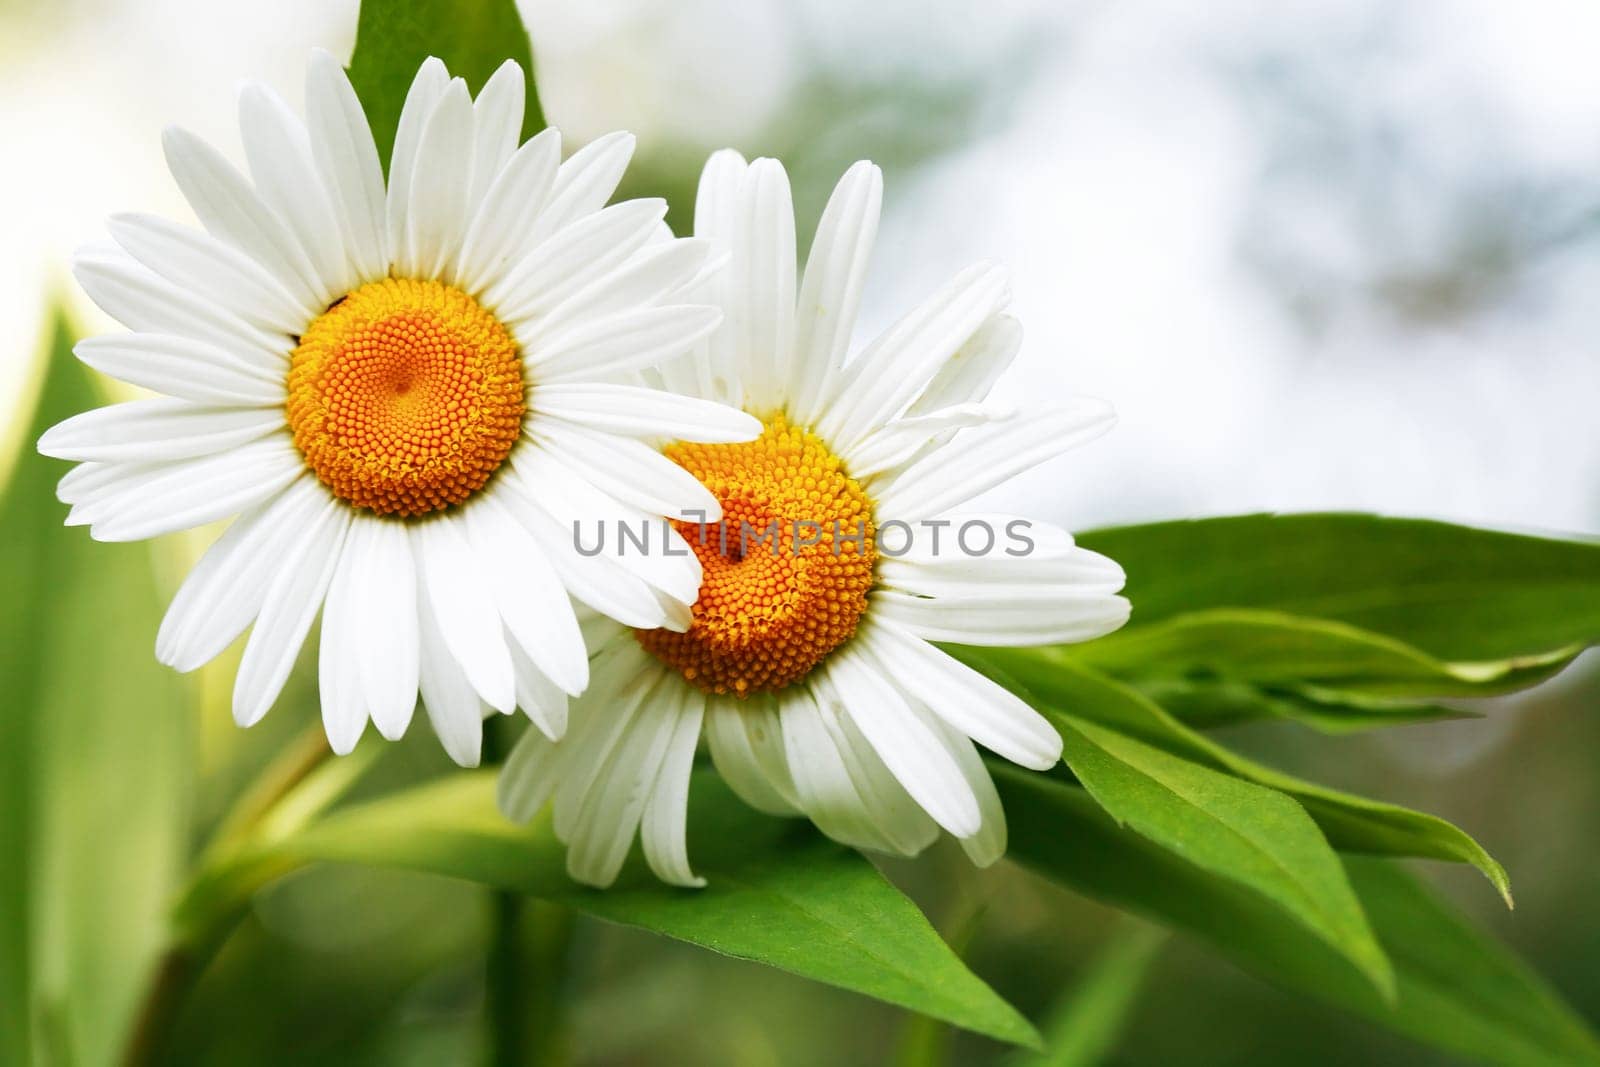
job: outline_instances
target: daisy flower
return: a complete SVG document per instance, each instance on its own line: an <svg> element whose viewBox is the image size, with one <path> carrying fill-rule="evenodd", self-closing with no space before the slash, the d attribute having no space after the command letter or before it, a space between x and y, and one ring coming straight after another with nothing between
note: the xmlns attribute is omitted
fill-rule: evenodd
<svg viewBox="0 0 1600 1067"><path fill-rule="evenodd" d="M703 564L704 576L687 631L616 628L595 654L595 685L573 705L571 730L559 744L527 731L502 771L499 800L508 817L528 820L553 796L554 831L568 846L568 869L575 879L602 887L615 879L637 832L649 867L666 882L699 886L687 854L685 820L691 765L702 732L719 773L747 803L773 814L805 814L830 836L853 847L900 855L918 854L944 829L959 839L976 864L990 864L1005 851L1004 812L974 743L1023 766L1044 770L1058 761L1062 741L1047 721L1015 695L947 655L934 642L1013 646L1086 640L1118 628L1129 615L1119 566L1075 545L1066 530L1014 516L961 512L977 494L1109 428L1114 417L1103 403L1083 400L1021 413L986 401L991 386L1017 353L1021 329L1009 315L1006 275L992 264L969 267L849 360L847 353L881 205L881 173L866 161L851 167L831 195L797 288L795 227L788 181L781 164L724 151L710 158L700 182L694 232L731 256L730 268L708 282L725 322L688 357L662 367L662 385L760 417L763 433L749 443L671 442L664 451L719 498L722 518L678 525Z"/></svg>
<svg viewBox="0 0 1600 1067"><path fill-rule="evenodd" d="M568 699L588 684L588 658L570 596L636 627L686 626L701 574L696 558L585 559L572 550L568 525L589 514L660 515L719 505L690 474L645 443L667 433L705 442L745 441L761 429L751 416L702 400L612 382L611 377L683 352L718 324L720 311L679 296L706 267L708 242L670 238L659 199L607 204L633 151L629 134L607 135L562 161L559 133L548 129L519 146L525 83L516 63L503 65L476 97L435 58L420 66L400 116L387 180L359 101L337 60L318 52L308 66L305 122L263 85L243 88L238 116L249 176L183 129L165 131L166 159L204 232L142 214L112 218L113 245L80 252L73 272L92 300L133 332L84 340L74 351L91 368L165 396L112 405L68 419L42 436L40 452L80 463L60 481L59 496L97 540L130 541L237 517L183 582L157 634L158 659L184 672L205 664L250 628L232 695L236 721L250 726L273 705L320 610L320 706L331 747L348 753L370 719L385 738L405 732L420 693L433 727L455 761L477 763L484 711L522 709L551 737L564 730Z"/></svg>

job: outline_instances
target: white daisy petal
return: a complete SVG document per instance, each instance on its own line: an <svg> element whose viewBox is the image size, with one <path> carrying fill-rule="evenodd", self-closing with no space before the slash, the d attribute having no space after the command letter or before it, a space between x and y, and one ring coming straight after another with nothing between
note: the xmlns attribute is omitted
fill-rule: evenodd
<svg viewBox="0 0 1600 1067"><path fill-rule="evenodd" d="M878 496L878 514L906 521L933 516L957 506L1021 472L1108 431L1116 419L1108 404L1081 398L1066 407L1036 411L962 432L946 447L929 454L898 475Z"/></svg>
<svg viewBox="0 0 1600 1067"><path fill-rule="evenodd" d="M563 520L535 505L523 494L507 494L504 504L535 539L571 595L587 606L627 626L651 629L661 627L667 621L662 606L652 593L650 585L615 559L605 554L582 556L574 550L572 520ZM698 574L696 570L691 588L698 588Z"/></svg>
<svg viewBox="0 0 1600 1067"><path fill-rule="evenodd" d="M870 433L849 452L849 468L853 477L864 480L896 472L940 445L958 430L987 423L1000 417L994 409L977 404L966 404L940 410L924 415L899 418Z"/></svg>
<svg viewBox="0 0 1600 1067"><path fill-rule="evenodd" d="M863 800L814 699L805 688L796 688L782 694L778 704L788 766L791 770L801 809L828 836L853 847L882 852L891 850L889 843L870 818Z"/></svg>
<svg viewBox="0 0 1600 1067"><path fill-rule="evenodd" d="M970 861L979 867L988 867L1002 857L1007 847L1007 828L1003 807L990 775L973 744L948 725L919 707L917 711L932 730L942 738L978 803L981 821L978 831L959 840Z"/></svg>
<svg viewBox="0 0 1600 1067"><path fill-rule="evenodd" d="M795 342L791 409L802 424L814 424L822 413L822 404L832 395L834 382L842 369L853 330L881 212L882 174L877 166L862 160L851 167L837 184L820 219L805 268L795 314Z"/></svg>
<svg viewBox="0 0 1600 1067"><path fill-rule="evenodd" d="M616 750L623 742L648 695L664 678L663 671L639 657L631 657L621 650L606 659L614 664L615 677L607 677L597 659L595 693L582 698L583 713L564 745L570 745L565 772L556 790L552 826L560 839L570 841L588 804L590 793L604 793L613 785L605 772Z"/></svg>
<svg viewBox="0 0 1600 1067"><path fill-rule="evenodd" d="M254 725L268 711L280 693L329 586L349 527L350 512L330 500L305 528L298 543L279 560L279 569L267 592L240 663L234 689L233 706L235 721L242 726Z"/></svg>
<svg viewBox="0 0 1600 1067"><path fill-rule="evenodd" d="M892 851L904 856L915 856L931 845L941 832L938 824L911 798L848 715L842 713L838 704L826 709L819 698L819 708L834 712L828 724L835 735L836 743L872 819ZM817 680L825 687L825 678Z"/></svg>
<svg viewBox="0 0 1600 1067"><path fill-rule="evenodd" d="M205 233L191 230L156 216L123 213L110 218L107 226L116 242L135 259L180 288L218 306L242 320L263 329L298 335L308 322L305 310L266 269L242 252Z"/></svg>
<svg viewBox="0 0 1600 1067"><path fill-rule="evenodd" d="M266 269L296 300L308 318L321 312L326 303L320 299L320 278L285 220L269 207L244 176L217 151L190 132L170 126L163 133L163 145L169 169L200 222L209 233L240 250Z"/></svg>
<svg viewBox="0 0 1600 1067"><path fill-rule="evenodd" d="M245 444L229 452L143 468L137 476L127 478L117 492L104 494L91 505L82 505L81 521L91 524L91 537L106 542L134 541L196 527L235 515L277 494L303 473L302 459L286 439L275 436Z"/></svg>
<svg viewBox="0 0 1600 1067"><path fill-rule="evenodd" d="M588 659L574 611L558 576L545 558L538 541L489 495L463 511L460 521L472 549L485 571L494 576L490 586L503 623L532 662L560 688L575 696L588 685Z"/></svg>
<svg viewBox="0 0 1600 1067"><path fill-rule="evenodd" d="M794 815L801 809L798 794L790 769L776 700L766 697L756 697L741 701L731 697L708 696L705 723L709 750L719 773L745 802L766 813L777 815Z"/></svg>
<svg viewBox="0 0 1600 1067"><path fill-rule="evenodd" d="M535 417L544 414L604 432L636 437L660 437L703 442L734 442L750 440L759 435L762 427L759 419L728 406L651 389L604 383L537 384L529 393L529 406Z"/></svg>
<svg viewBox="0 0 1600 1067"><path fill-rule="evenodd" d="M484 291L484 304L509 325L541 317L594 282L611 274L646 242L667 211L665 201L655 198L627 201L588 215L546 240L533 244L518 264Z"/></svg>
<svg viewBox="0 0 1600 1067"><path fill-rule="evenodd" d="M850 717L825 676L819 674L810 683L820 722L828 733L859 798L862 815L871 826L877 850L906 857L918 854L937 838L940 828L917 804L895 778Z"/></svg>
<svg viewBox="0 0 1600 1067"><path fill-rule="evenodd" d="M245 513L208 549L183 582L164 615L155 643L157 660L181 672L192 671L221 653L243 632L259 611L270 585L298 537L316 513L326 507L326 494L310 475L305 475L267 502Z"/></svg>
<svg viewBox="0 0 1600 1067"><path fill-rule="evenodd" d="M383 172L375 142L357 97L340 63L327 51L316 49L308 67L305 95L311 151L319 173L336 206L345 248L355 280L364 284L385 275L388 264L388 240Z"/></svg>
<svg viewBox="0 0 1600 1067"><path fill-rule="evenodd" d="M568 872L575 880L601 888L612 884L625 861L655 782L660 775L679 720L671 701L647 697L634 722L612 751L603 771L604 784L589 791L570 835L567 862ZM677 685L674 679L661 679L665 685Z"/></svg>
<svg viewBox="0 0 1600 1067"><path fill-rule="evenodd" d="M920 597L960 597L1027 593L1053 587L1066 596L1110 595L1121 591L1126 579L1121 567L1107 557L1073 545L1066 531L1046 523L1002 515L949 515L940 520L948 524L943 552L931 552L928 539L912 540L909 550L900 558L881 560L878 572L881 586ZM964 541L972 541L974 550L987 546L992 536L996 547L977 555L968 555L960 547Z"/></svg>
<svg viewBox="0 0 1600 1067"><path fill-rule="evenodd" d="M982 402L1000 376L1011 364L1020 347L1022 336L1021 324L1009 315L996 314L983 324L949 359L908 410L911 415L924 415L957 406Z"/></svg>
<svg viewBox="0 0 1600 1067"><path fill-rule="evenodd" d="M1009 286L1005 271L991 264L979 264L964 271L873 342L850 366L831 397L825 398L825 409L819 424L821 432L847 452L853 443L900 413L924 389L943 364L1009 299Z"/></svg>
<svg viewBox="0 0 1600 1067"><path fill-rule="evenodd" d="M1123 597L1094 592L1069 594L1048 588L1020 593L1011 589L938 597L916 596L892 590L872 592L869 610L878 619L930 641L970 644L984 646L1018 646L1086 641L1116 630L1128 619L1130 607Z"/></svg>
<svg viewBox="0 0 1600 1067"><path fill-rule="evenodd" d="M455 272L459 286L475 297L531 250L524 238L549 195L560 161L560 134L554 128L542 131L518 149L482 197L465 236Z"/></svg>
<svg viewBox="0 0 1600 1067"><path fill-rule="evenodd" d="M605 135L582 147L561 165L548 201L529 232L530 245L542 241L582 218L599 211L613 195L632 156L636 142L632 133L620 131Z"/></svg>
<svg viewBox="0 0 1600 1067"><path fill-rule="evenodd" d="M514 671L492 592L498 579L490 576L472 550L456 518L440 514L410 527L423 587L446 646L483 700L498 711L509 712L515 707L515 684Z"/></svg>
<svg viewBox="0 0 1600 1067"><path fill-rule="evenodd" d="M585 289L570 296L541 319L539 327L542 334L553 334L566 324L609 316L635 308L652 306L662 301L668 294L681 289L699 273L711 250L708 243L694 239L671 239L639 250L619 269L592 283Z"/></svg>
<svg viewBox="0 0 1600 1067"><path fill-rule="evenodd" d="M353 580L353 590L360 607L360 644L356 651L365 703L375 725L385 738L395 740L404 734L416 705L419 670L419 634L416 566L405 527L397 521L363 517L354 524L347 553L358 555L359 561Z"/></svg>
<svg viewBox="0 0 1600 1067"><path fill-rule="evenodd" d="M681 517L691 512L702 512L713 523L721 518L721 504L694 476L659 452L637 441L594 431L547 417L536 427L538 446L573 470L582 470L594 486L617 500L651 514Z"/></svg>
<svg viewBox="0 0 1600 1067"><path fill-rule="evenodd" d="M475 130L471 168L471 184L467 202L475 209L518 146L523 121L525 100L525 82L521 67L515 61L507 59L490 77L473 103L473 126Z"/></svg>
<svg viewBox="0 0 1600 1067"><path fill-rule="evenodd" d="M849 647L837 650L826 664L828 684L848 715L906 791L943 828L957 837L970 837L980 829L981 817L977 800L944 740L914 711L895 687Z"/></svg>
<svg viewBox="0 0 1600 1067"><path fill-rule="evenodd" d="M516 672L516 689L518 706L528 717L539 731L553 740L559 740L565 732L569 711L569 697L528 656L517 641L509 641Z"/></svg>
<svg viewBox="0 0 1600 1067"><path fill-rule="evenodd" d="M260 197L285 221L312 265L320 287L316 290L324 305L350 289L353 279L333 203L313 158L309 136L303 123L277 94L263 85L249 84L241 92L239 104L240 132L251 174Z"/></svg>
<svg viewBox="0 0 1600 1067"><path fill-rule="evenodd" d="M424 125L412 174L406 216L406 240L395 264L402 273L423 277L437 277L459 252L468 217L471 174L461 161L471 158L474 148L474 127L471 97L463 80L452 79Z"/></svg>
<svg viewBox="0 0 1600 1067"><path fill-rule="evenodd" d="M900 632L889 625L873 625L858 641L864 656L874 662L879 670L957 731L1012 762L1036 770L1047 770L1059 761L1062 746L1061 737L1045 718L1013 693L922 640Z"/></svg>
<svg viewBox="0 0 1600 1067"><path fill-rule="evenodd" d="M507 819L521 824L532 820L548 800L559 780L557 770L563 756L570 751L570 747L557 745L538 730L530 728L525 730L507 758L497 779L497 805Z"/></svg>
<svg viewBox="0 0 1600 1067"><path fill-rule="evenodd" d="M794 337L795 285L796 256L793 207L787 174L775 159L759 159L752 163L744 176L729 271L734 280L733 300L727 307L730 326L744 360L740 369L745 395L744 406L765 411L781 406L788 393Z"/></svg>
<svg viewBox="0 0 1600 1067"><path fill-rule="evenodd" d="M167 281L120 252L82 251L73 259L73 275L97 306L130 328L142 332L173 334L211 343L251 361L281 359L287 349L283 338L270 335Z"/></svg>
<svg viewBox="0 0 1600 1067"><path fill-rule="evenodd" d="M672 531L665 519L618 502L580 474L543 449L533 447L521 449L513 460L510 481L520 492L507 493L503 501L536 536L543 536L537 527L544 525L526 511L530 507L557 525L555 545L546 543L546 554L553 564L576 560L615 566L674 598L691 603L698 593L702 570L697 557L679 536L662 543L660 531ZM616 526L624 524L649 544L665 544L660 551L622 551ZM603 533L607 544L596 547ZM597 529L602 522L607 525L604 531Z"/></svg>
<svg viewBox="0 0 1600 1067"><path fill-rule="evenodd" d="M642 816L640 835L646 861L657 876L670 884L693 888L704 887L706 880L694 874L688 857L686 835L688 795L694 756L703 718L705 702L703 694L689 686L680 686L675 689L676 721Z"/></svg>
<svg viewBox="0 0 1600 1067"><path fill-rule="evenodd" d="M82 463L73 467L58 481L56 489L57 499L64 503L73 504L89 502L117 489L122 479L136 472L142 473L152 469L157 465L137 464Z"/></svg>
<svg viewBox="0 0 1600 1067"><path fill-rule="evenodd" d="M731 251L735 240L741 191L747 164L739 153L725 149L715 153L707 160L698 186L694 223L694 236L711 241L714 247ZM701 383L697 395L739 404L743 402L743 387L740 379L741 363L738 338L729 324L706 339L700 354ZM733 307L739 288L731 271L724 270L710 278L707 287L708 300L720 309Z"/></svg>
<svg viewBox="0 0 1600 1067"><path fill-rule="evenodd" d="M269 408L242 408L198 405L184 400L159 398L129 401L85 412L55 425L41 437L38 447L42 454L63 460L108 462L160 462L222 453L284 428L283 411Z"/></svg>
<svg viewBox="0 0 1600 1067"><path fill-rule="evenodd" d="M451 82L446 66L437 58L429 57L420 67L408 91L396 128L389 169L386 209L389 254L395 262L409 261L408 210L411 203L411 189L424 127Z"/></svg>
<svg viewBox="0 0 1600 1067"><path fill-rule="evenodd" d="M369 718L368 706L361 678L366 610L357 587L357 575L363 566L359 541L361 527L373 525L363 518L356 518L352 523L323 603L318 661L319 695L323 725L330 747L335 754L344 755L352 751L363 733Z"/></svg>
<svg viewBox="0 0 1600 1067"><path fill-rule="evenodd" d="M208 343L172 335L148 333L127 333L86 338L75 345L74 353L81 362L120 381L201 405L280 406L285 402L285 364L280 360L276 373L262 366L262 361L248 359Z"/></svg>
<svg viewBox="0 0 1600 1067"><path fill-rule="evenodd" d="M552 384L576 381L592 381L627 373L681 353L716 328L721 318L717 309L698 305L673 305L626 312L580 326L576 325L543 341L536 338L528 345L528 358L537 382Z"/></svg>
<svg viewBox="0 0 1600 1067"><path fill-rule="evenodd" d="M449 648L428 597L419 588L418 603L419 650L418 684L430 724L449 757L462 767L476 767L480 761L484 717L488 709Z"/></svg>

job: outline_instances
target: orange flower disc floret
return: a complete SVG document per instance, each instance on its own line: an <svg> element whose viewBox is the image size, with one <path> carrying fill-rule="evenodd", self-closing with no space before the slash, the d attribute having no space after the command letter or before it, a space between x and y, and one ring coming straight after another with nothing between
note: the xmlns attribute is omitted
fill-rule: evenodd
<svg viewBox="0 0 1600 1067"><path fill-rule="evenodd" d="M822 659L853 635L866 606L877 556L872 501L818 437L777 415L766 420L763 434L752 442L733 444L677 443L665 453L704 483L723 505L720 524L676 524L699 558L704 572L689 631L643 630L636 632L642 646L704 690L741 696L782 689L804 678Z"/></svg>
<svg viewBox="0 0 1600 1067"><path fill-rule="evenodd" d="M287 422L309 467L340 499L383 515L416 516L459 503L481 488L507 457L521 432L525 403L522 359L516 344L504 326L465 292L435 281L388 278L357 288L311 323L292 354L288 381Z"/></svg>

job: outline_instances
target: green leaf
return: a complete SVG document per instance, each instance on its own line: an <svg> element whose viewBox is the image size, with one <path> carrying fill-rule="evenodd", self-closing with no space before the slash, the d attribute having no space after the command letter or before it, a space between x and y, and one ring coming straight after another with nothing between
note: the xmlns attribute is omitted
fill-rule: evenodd
<svg viewBox="0 0 1600 1067"><path fill-rule="evenodd" d="M58 319L38 407L0 505L0 586L7 592L0 618L0 675L7 689L0 713L0 983L0 1063L111 1063L164 932L164 915L184 854L192 707L180 680L154 660L152 644L162 609L147 546L93 543L84 530L63 528L64 507L54 499L54 486L68 465L38 456L32 444L48 425L101 403L86 373L72 356L69 329Z"/></svg>
<svg viewBox="0 0 1600 1067"><path fill-rule="evenodd" d="M1009 1062L1012 1067L1091 1067L1102 1062L1114 1048L1142 991L1147 975L1168 937L1164 931L1129 922L1114 932L1075 983L1066 990L1043 1025L1046 1048L1045 1054L1016 1053Z"/></svg>
<svg viewBox="0 0 1600 1067"><path fill-rule="evenodd" d="M1063 759L1090 793L1115 819L1199 867L1261 893L1358 966L1384 995L1393 996L1394 978L1390 963L1377 943L1339 861L1314 822L1296 801L1281 793L1218 772L1081 719L1060 715L1054 719L1064 741Z"/></svg>
<svg viewBox="0 0 1600 1067"><path fill-rule="evenodd" d="M1260 687L1217 679L1155 678L1127 678L1129 684L1183 723L1205 729L1264 719L1277 719L1296 722L1329 734L1346 734L1375 728L1484 717L1479 713L1434 704L1369 697L1310 686Z"/></svg>
<svg viewBox="0 0 1600 1067"><path fill-rule="evenodd" d="M1600 641L1600 542L1551 539L1477 529L1430 521L1351 514L1255 515L1169 522L1104 530L1083 535L1081 544L1115 558L1126 570L1135 628L1188 612L1223 607L1260 608L1339 621L1398 640L1448 662L1491 662L1543 654Z"/></svg>
<svg viewBox="0 0 1600 1067"><path fill-rule="evenodd" d="M1087 895L1199 936L1238 964L1278 984L1333 1004L1422 1042L1469 1058L1518 1067L1568 1067L1600 1063L1600 1043L1575 1013L1519 960L1465 923L1430 892L1387 860L1345 858L1351 881L1395 970L1397 997L1391 1006L1347 960L1279 911L1261 906L1259 896L1208 875L1171 853L1117 827L1080 788L997 764L993 771L1010 819L1010 856L1051 879Z"/></svg>
<svg viewBox="0 0 1600 1067"><path fill-rule="evenodd" d="M1334 847L1342 850L1419 857L1469 863L1481 871L1511 904L1507 873L1471 836L1443 819L1391 804L1327 788L1278 771L1240 756L1179 722L1144 696L1124 685L1072 663L1057 649L960 650L961 655L975 666L988 671L1052 718L1061 710L1091 720L1208 767L1293 796L1303 805Z"/></svg>
<svg viewBox="0 0 1600 1067"><path fill-rule="evenodd" d="M1567 665L1582 648L1573 645L1547 653L1486 662L1445 662L1401 642L1339 622L1253 609L1215 609L1189 613L1116 633L1072 650L1074 659L1116 676L1172 678L1208 677L1260 686L1308 686L1350 698L1410 699L1491 695L1526 687L1546 679Z"/></svg>
<svg viewBox="0 0 1600 1067"><path fill-rule="evenodd" d="M492 772L456 774L441 782L340 811L247 861L278 870L316 861L341 861L432 872L555 901L593 916L635 926L874 997L1003 1041L1039 1047L1039 1036L1030 1023L963 965L914 905L857 853L827 840L807 825L763 817L740 803L714 774L697 775L692 792L689 838L697 870L710 881L707 889L691 891L664 886L634 858L615 887L601 892L575 885L565 873L563 850L543 817L527 828L508 823L495 807Z"/></svg>
<svg viewBox="0 0 1600 1067"><path fill-rule="evenodd" d="M453 76L464 77L474 94L506 59L516 60L526 76L526 99L522 132L523 138L546 125L535 85L530 39L513 0L361 0L355 48L349 69L350 78L370 122L386 172L404 99L421 63L431 55L443 60Z"/></svg>

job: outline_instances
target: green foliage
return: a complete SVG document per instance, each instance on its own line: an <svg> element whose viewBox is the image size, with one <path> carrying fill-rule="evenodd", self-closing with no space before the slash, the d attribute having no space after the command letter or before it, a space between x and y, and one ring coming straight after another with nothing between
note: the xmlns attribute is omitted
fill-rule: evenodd
<svg viewBox="0 0 1600 1067"><path fill-rule="evenodd" d="M1356 966L1279 909L1265 906L1260 895L1229 880L1216 878L1184 858L1116 825L1081 788L1006 767L994 769L1011 820L1011 857L1052 880L1104 902L1198 936L1243 967L1285 987L1348 1010L1415 1039L1462 1056L1500 1065L1566 1067L1600 1063L1600 1045L1580 1020L1525 966L1465 923L1420 885L1386 860L1345 858L1350 880L1395 971L1396 997L1389 1003Z"/></svg>
<svg viewBox="0 0 1600 1067"><path fill-rule="evenodd" d="M1387 996L1393 995L1394 977L1388 961L1375 940L1337 857L1304 809L1288 796L1201 766L1086 721L1061 716L1056 720L1065 744L1063 759L1089 792L1113 818L1205 870L1258 891L1355 964Z"/></svg>
<svg viewBox="0 0 1600 1067"><path fill-rule="evenodd" d="M1053 718L1064 711L1125 734L1202 765L1287 794L1304 806L1334 847L1348 851L1429 858L1469 863L1480 869L1510 903L1509 881L1503 868L1470 836L1444 819L1321 786L1274 770L1237 754L1184 725L1135 690L1063 659L1058 649L961 650L970 661L1002 677Z"/></svg>
<svg viewBox="0 0 1600 1067"><path fill-rule="evenodd" d="M1582 645L1569 645L1540 653L1468 663L1442 661L1394 639L1341 622L1252 609L1216 609L1186 613L1148 625L1137 626L1082 647L1077 660L1113 674L1209 675L1266 687L1280 686L1336 692L1345 698L1433 698L1490 695L1523 688L1551 676L1572 660Z"/></svg>
<svg viewBox="0 0 1600 1067"><path fill-rule="evenodd" d="M1081 542L1117 559L1128 571L1134 614L1124 630L1072 651L1074 659L1133 683L1183 720L1206 726L1256 718L1280 718L1332 733L1421 722L1464 714L1432 703L1436 699L1496 695L1532 685L1560 671L1600 635L1600 543L1537 538L1424 521L1344 514L1258 515L1152 524L1087 533Z"/></svg>
<svg viewBox="0 0 1600 1067"><path fill-rule="evenodd" d="M712 774L697 775L692 792L690 835L697 868L711 883L705 890L687 891L662 885L636 862L610 891L596 891L573 884L566 875L563 850L543 819L526 828L507 823L494 806L492 773L463 774L341 811L241 862L273 875L301 864L333 860L442 874L558 902L595 917L635 926L872 996L1001 1040L1036 1046L1039 1038L1030 1024L975 976L941 940L916 907L855 852L831 842L805 825L766 818L744 807Z"/></svg>
<svg viewBox="0 0 1600 1067"><path fill-rule="evenodd" d="M146 546L94 544L82 529L65 529L52 487L67 465L36 455L31 444L47 426L100 402L87 374L72 357L69 329L58 319L38 407L0 506L0 580L7 602L0 616L0 682L5 686L5 709L0 719L0 1063L108 1063L165 933L164 909L178 877L185 849L191 709L180 680L155 662L151 648L161 609Z"/></svg>
<svg viewBox="0 0 1600 1067"><path fill-rule="evenodd" d="M356 44L348 73L369 120L386 171L405 95L422 61L433 55L443 60L453 75L465 78L474 94L504 61L511 58L521 66L527 79L523 137L545 126L536 87L530 40L513 0L365 0L360 5Z"/></svg>
<svg viewBox="0 0 1600 1067"><path fill-rule="evenodd" d="M1065 991L1042 1026L1047 1050L1044 1054L1016 1053L1009 1067L1095 1067L1111 1053L1136 1003L1149 972L1167 938L1166 932L1130 922L1115 930L1075 983Z"/></svg>
<svg viewBox="0 0 1600 1067"><path fill-rule="evenodd" d="M1600 543L1549 539L1476 529L1438 522L1354 514L1303 514L1174 521L1086 533L1079 543L1115 558L1129 574L1127 593L1135 606L1130 630L1187 613L1219 608L1253 608L1337 621L1408 644L1427 655L1449 662L1492 662L1547 654L1600 641Z"/></svg>

